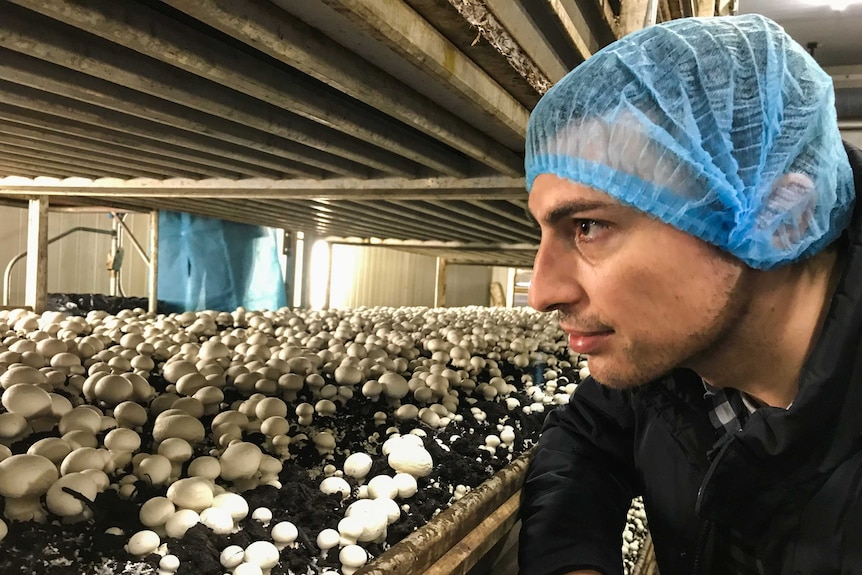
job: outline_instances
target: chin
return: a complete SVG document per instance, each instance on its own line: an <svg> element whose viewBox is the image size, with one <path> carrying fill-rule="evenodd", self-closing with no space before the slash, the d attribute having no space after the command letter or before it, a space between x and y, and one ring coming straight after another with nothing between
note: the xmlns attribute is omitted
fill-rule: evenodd
<svg viewBox="0 0 862 575"><path fill-rule="evenodd" d="M588 363L591 376L603 386L618 390L625 390L630 389L644 385L658 378L660 375L652 376L648 374L652 371L638 369L630 365L608 365L604 362L598 359L589 358Z"/></svg>

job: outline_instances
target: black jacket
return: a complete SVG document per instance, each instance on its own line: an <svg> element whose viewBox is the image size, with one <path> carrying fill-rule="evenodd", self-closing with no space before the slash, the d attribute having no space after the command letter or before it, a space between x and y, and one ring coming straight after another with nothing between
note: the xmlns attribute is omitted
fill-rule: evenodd
<svg viewBox="0 0 862 575"><path fill-rule="evenodd" d="M621 536L631 497L642 494L661 575L727 574L727 534L734 529L762 560L767 575L862 574L862 209L857 202L853 220L846 234L846 266L816 345L802 370L798 394L789 410L765 407L755 411L741 431L718 439L708 416L713 403L705 398L700 377L681 369L666 378L628 392L610 390L589 379L580 385L568 405L550 414L523 488L519 562L522 575L558 575L582 568L594 568L607 575L622 573ZM862 151L848 147L858 190L862 190Z"/></svg>

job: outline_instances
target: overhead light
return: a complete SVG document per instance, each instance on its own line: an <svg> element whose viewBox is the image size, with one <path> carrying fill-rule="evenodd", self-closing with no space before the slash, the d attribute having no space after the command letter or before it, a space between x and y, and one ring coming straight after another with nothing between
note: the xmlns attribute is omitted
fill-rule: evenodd
<svg viewBox="0 0 862 575"><path fill-rule="evenodd" d="M807 4L817 6L828 6L837 11L842 11L853 5L860 4L860 0L803 0Z"/></svg>

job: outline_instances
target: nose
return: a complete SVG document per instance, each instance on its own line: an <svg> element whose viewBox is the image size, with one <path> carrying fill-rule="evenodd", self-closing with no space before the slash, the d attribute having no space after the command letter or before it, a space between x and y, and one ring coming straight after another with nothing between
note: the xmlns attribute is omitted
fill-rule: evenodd
<svg viewBox="0 0 862 575"><path fill-rule="evenodd" d="M577 264L564 247L543 236L534 261L533 273L528 296L528 305L539 311L546 312L575 306L583 300L585 295L583 288L578 280Z"/></svg>

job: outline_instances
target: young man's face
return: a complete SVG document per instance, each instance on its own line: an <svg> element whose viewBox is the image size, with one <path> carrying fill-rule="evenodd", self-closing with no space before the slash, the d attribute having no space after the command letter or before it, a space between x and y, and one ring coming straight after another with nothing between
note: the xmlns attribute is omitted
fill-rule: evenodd
<svg viewBox="0 0 862 575"><path fill-rule="evenodd" d="M748 267L713 246L622 204L607 195L552 175L544 174L536 177L529 199L530 210L541 227L542 239L535 263L529 299L535 310L561 312L561 327L569 333L569 345L578 352L588 355L591 374L600 382L611 387L624 388L646 383L677 367L697 367L710 359L711 350L727 345L746 310L744 283Z"/></svg>

